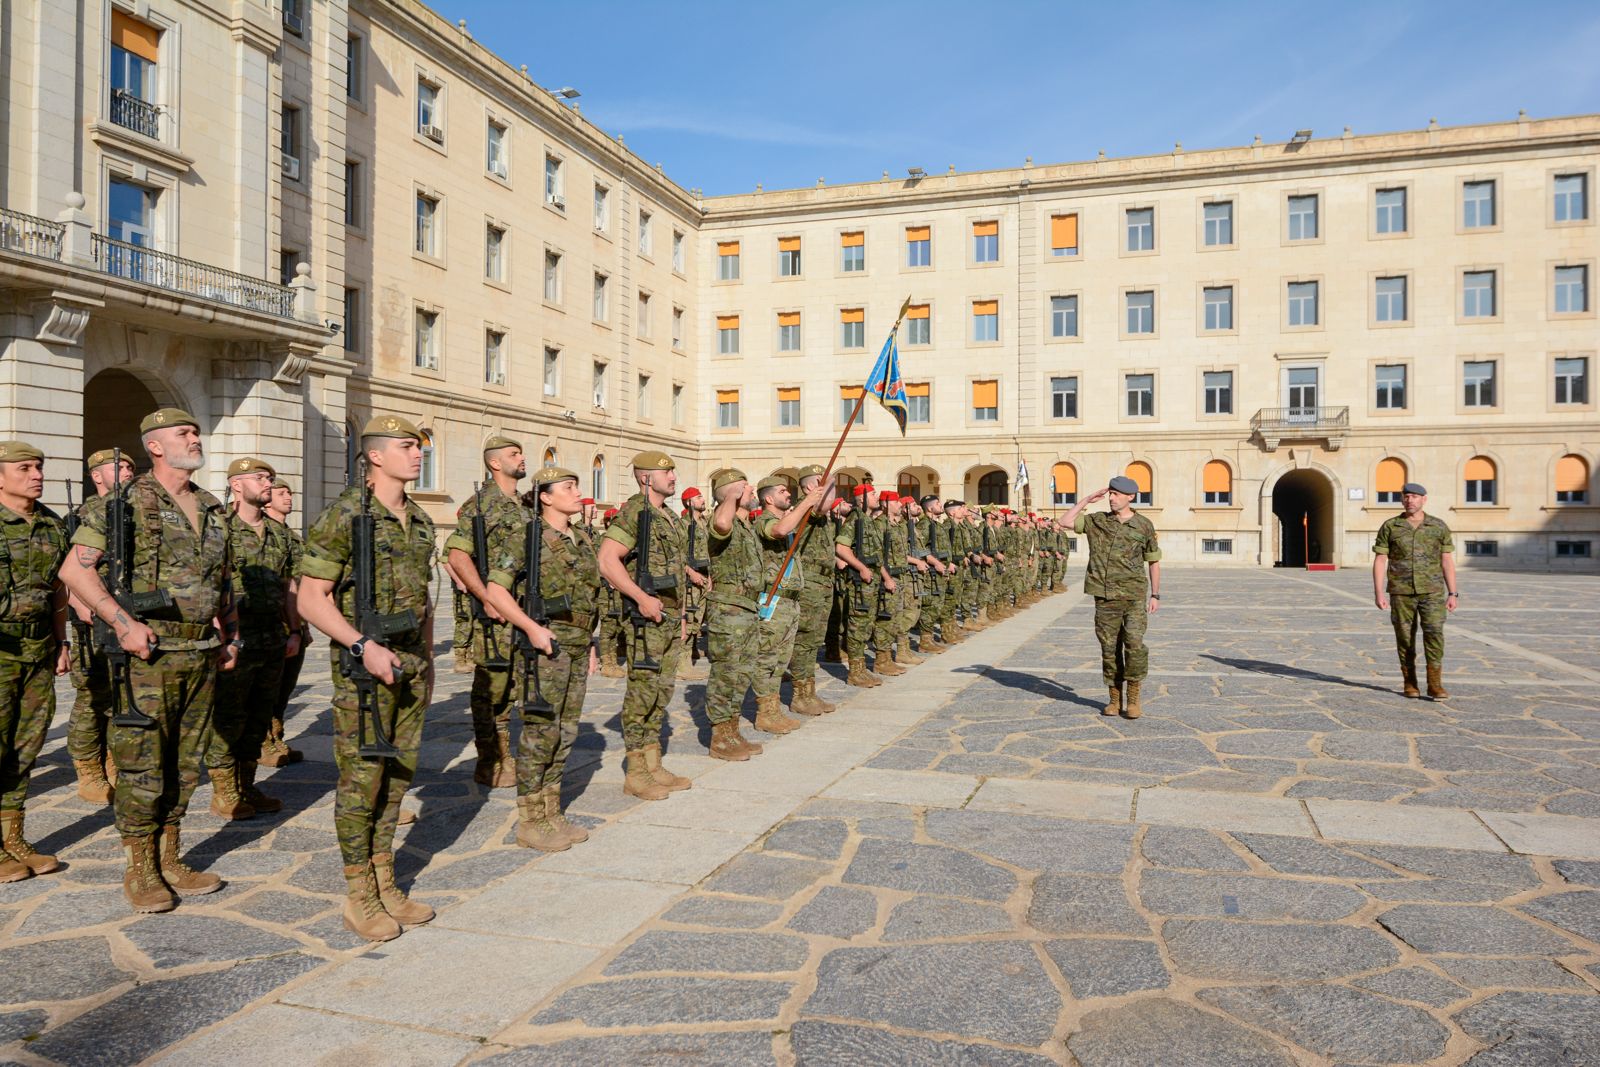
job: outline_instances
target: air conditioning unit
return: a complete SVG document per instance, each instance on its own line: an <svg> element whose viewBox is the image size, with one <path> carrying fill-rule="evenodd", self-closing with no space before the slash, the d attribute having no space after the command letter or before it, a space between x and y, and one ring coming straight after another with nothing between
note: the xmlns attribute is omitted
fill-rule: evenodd
<svg viewBox="0 0 1600 1067"><path fill-rule="evenodd" d="M298 11L285 7L283 14L283 26L295 35L303 35L303 26L302 17Z"/></svg>
<svg viewBox="0 0 1600 1067"><path fill-rule="evenodd" d="M496 160L491 164L490 169L493 174L502 179L508 178L508 168L503 160Z"/></svg>
<svg viewBox="0 0 1600 1067"><path fill-rule="evenodd" d="M547 195L547 204L562 210L566 208L566 201L563 195L552 193Z"/></svg>
<svg viewBox="0 0 1600 1067"><path fill-rule="evenodd" d="M287 179L298 181L301 175L301 162L298 157L287 153L282 153L281 158L282 171Z"/></svg>
<svg viewBox="0 0 1600 1067"><path fill-rule="evenodd" d="M444 132L441 127L430 124L426 124L421 127L420 132L426 137L436 143L442 144L444 139Z"/></svg>

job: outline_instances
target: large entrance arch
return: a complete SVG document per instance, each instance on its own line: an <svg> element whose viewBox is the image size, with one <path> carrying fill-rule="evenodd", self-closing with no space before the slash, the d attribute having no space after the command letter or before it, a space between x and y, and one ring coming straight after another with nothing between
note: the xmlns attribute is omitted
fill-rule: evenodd
<svg viewBox="0 0 1600 1067"><path fill-rule="evenodd" d="M1327 564L1337 561L1337 547L1335 543L1336 515L1334 487L1326 475L1311 467L1285 472L1272 487L1272 498L1274 565L1285 567L1303 568L1309 564Z"/></svg>
<svg viewBox="0 0 1600 1067"><path fill-rule="evenodd" d="M994 504L1005 505L1009 504L1009 482L1005 468L990 464L974 467L968 470L964 476L963 499L969 504Z"/></svg>
<svg viewBox="0 0 1600 1067"><path fill-rule="evenodd" d="M118 368L108 368L97 373L85 386L83 402L84 448L85 454L105 448L120 448L140 469L148 466L139 431L140 420L162 405L146 384L132 373Z"/></svg>

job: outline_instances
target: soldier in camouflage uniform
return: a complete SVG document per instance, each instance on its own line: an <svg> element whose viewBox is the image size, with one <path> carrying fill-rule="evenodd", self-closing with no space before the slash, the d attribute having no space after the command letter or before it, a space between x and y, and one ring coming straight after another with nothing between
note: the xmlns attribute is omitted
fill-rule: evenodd
<svg viewBox="0 0 1600 1067"><path fill-rule="evenodd" d="M744 737L740 731L744 694L756 684L760 658L749 651L760 643L758 598L762 596L763 561L760 541L746 514L757 498L743 471L730 468L713 472L710 483L716 507L708 522L711 587L708 599L710 675L706 688L705 709L711 728L709 751L714 758L742 762L763 751L763 746Z"/></svg>
<svg viewBox="0 0 1600 1067"><path fill-rule="evenodd" d="M816 691L816 673L819 653L826 638L830 614L833 606L837 557L834 552L834 529L827 513L833 502L833 486L823 484L824 468L811 464L798 470L798 489L806 495L822 487L823 495L816 511L811 512L801 532L794 558L805 576L799 599L799 620L792 653L787 667L792 683L791 712L813 716L836 711L835 705L818 697Z"/></svg>
<svg viewBox="0 0 1600 1067"><path fill-rule="evenodd" d="M1140 689L1148 669L1148 651L1144 643L1148 615L1160 607L1160 550L1154 525L1130 506L1138 490L1132 479L1120 474L1110 480L1109 488L1096 491L1071 508L1064 520L1089 539L1089 555L1084 589L1095 598L1095 628L1102 650L1102 671L1111 698L1101 714L1109 716L1121 713L1132 720L1142 714ZM1086 513L1083 508L1110 495L1110 511ZM1121 690L1125 682L1127 689L1125 712Z"/></svg>
<svg viewBox="0 0 1600 1067"><path fill-rule="evenodd" d="M847 614L845 640L848 667L847 684L868 689L881 685L883 680L867 669L866 648L877 621L878 590L875 585L887 575L881 569L881 538L876 520L869 514L877 500L877 490L868 483L854 486L851 514L840 526L835 538L835 554L855 573L844 577ZM877 666L892 668L882 673L904 673L880 652Z"/></svg>
<svg viewBox="0 0 1600 1067"><path fill-rule="evenodd" d="M690 662L680 668L680 677L686 680L699 680L708 677L708 666L698 662L700 634L706 623L710 568L705 500L698 487L690 486L679 495L683 505L682 516L685 524L686 566L689 584L686 588L683 635L689 651Z"/></svg>
<svg viewBox="0 0 1600 1067"><path fill-rule="evenodd" d="M487 620L475 617L471 657L475 665L469 700L477 759L473 776L476 783L496 788L512 787L518 781L511 739L512 635L510 624L495 619L484 580L495 560L505 556L510 541L520 543L530 517L518 496L517 484L527 473L522 443L498 434L486 440L482 455L489 478L459 509L456 528L445 542L446 565L456 582L486 607ZM474 519L481 514L484 520L488 559L476 559Z"/></svg>
<svg viewBox="0 0 1600 1067"><path fill-rule="evenodd" d="M597 642L598 655L601 676L611 678L627 678L626 663L628 656L627 614L620 594L606 582L602 584L600 626ZM615 507L605 510L600 536L608 529L619 513ZM589 529L586 524L573 523L581 529Z"/></svg>
<svg viewBox="0 0 1600 1067"><path fill-rule="evenodd" d="M849 614L849 598L852 570L834 553L833 558L833 575L830 587L831 596L826 633L823 644L822 661L833 663L843 662ZM831 555L839 532L847 524L852 508L851 500L841 496L835 499L828 513L826 524L821 532L827 534L827 550Z"/></svg>
<svg viewBox="0 0 1600 1067"><path fill-rule="evenodd" d="M310 628L302 619L299 649L284 662L277 701L258 762L264 766L279 767L301 761L304 754L288 745L285 735L284 716L290 699L296 687L311 639ZM267 515L285 525L291 538L291 561L289 598L292 603L297 598L299 565L303 556L303 536L288 522L294 509L292 486L281 475L274 478L271 496L266 509Z"/></svg>
<svg viewBox="0 0 1600 1067"><path fill-rule="evenodd" d="M800 721L786 717L781 701L781 679L792 660L800 622L801 600L808 578L797 547L793 559L788 553L800 524L819 506L827 491L818 476L809 492L796 503L794 499L795 487L785 475L773 475L759 482L756 489L762 513L752 522L761 548L763 586L758 604L765 605L776 583L778 596L759 621L758 669L753 688L757 699L756 729L781 735L799 727Z"/></svg>
<svg viewBox="0 0 1600 1067"><path fill-rule="evenodd" d="M676 487L675 463L667 454L648 450L633 457L632 468L639 491L630 497L604 534L599 551L600 573L623 597L629 598L647 622L629 641L629 672L622 710L622 727L627 760L624 793L659 801L673 791L690 788L693 782L661 766L661 732L682 652L682 597L687 581L685 531L682 520L663 506ZM641 562L645 571L657 581L655 594L648 593L635 582L636 568L626 557L637 553L640 518L648 507L652 518L648 557Z"/></svg>
<svg viewBox="0 0 1600 1067"><path fill-rule="evenodd" d="M227 471L234 507L227 520L232 555L233 599L239 616L239 635L243 642L235 668L218 677L212 739L207 760L213 786L212 813L224 819L240 819L281 810L282 802L256 788L257 763L276 707L285 660L298 652L303 629L296 607L288 599L294 555L293 544L287 527L264 512L276 472L263 460L247 457L230 463Z"/></svg>
<svg viewBox="0 0 1600 1067"><path fill-rule="evenodd" d="M925 517L919 524L921 535L926 538L923 547L927 554L925 558L933 572L928 581L938 591L932 599L932 624L925 609L923 633L926 639L937 626L937 650L942 650L965 639L956 623L958 554L954 544L954 527L947 517L944 503L936 494L927 494L919 501Z"/></svg>
<svg viewBox="0 0 1600 1067"><path fill-rule="evenodd" d="M0 441L0 622L0 882L11 882L58 869L56 857L37 852L24 838L25 805L30 775L55 713L54 675L68 673L71 658L65 632L67 594L57 575L69 548L65 522L39 501L44 489L44 455L37 447L18 440Z"/></svg>
<svg viewBox="0 0 1600 1067"><path fill-rule="evenodd" d="M70 600L72 611L73 649L71 678L76 694L68 725L67 748L77 776L77 795L88 802L105 804L111 801L116 769L107 744L112 701L109 661L92 638L93 613L74 597ZM115 483L130 484L136 474L133 462L125 456L120 458L120 472L115 449L102 449L91 454L85 464L98 498L110 493ZM84 502L69 527L75 528L88 501Z"/></svg>
<svg viewBox="0 0 1600 1067"><path fill-rule="evenodd" d="M176 907L178 894L204 894L222 888L218 876L194 871L180 859L180 823L197 783L210 734L218 669L232 671L241 645L231 593L227 515L222 503L190 480L190 473L205 465L198 422L182 409L162 408L143 419L139 429L153 468L127 486L120 500L110 495L88 502L61 577L74 594L114 630L120 647L129 654L128 689L122 698L153 721L148 725L110 726L110 745L119 773L114 802L116 823L125 851L124 893L136 912L162 912ZM168 601L140 618L108 593L97 569L107 549L109 507L121 506L129 536L128 574L133 594L148 594Z"/></svg>
<svg viewBox="0 0 1600 1067"><path fill-rule="evenodd" d="M911 651L908 635L919 614L913 583L913 573L916 569L909 558L909 543L904 515L904 499L897 492L887 491L880 496L882 530L879 543L883 546L884 565L894 586L885 585L885 604L892 618L880 624L874 631L877 654L876 666L879 673L884 673L884 659L888 659L903 672L910 667L921 663L925 660Z"/></svg>
<svg viewBox="0 0 1600 1067"><path fill-rule="evenodd" d="M1446 616L1457 608L1459 596L1453 552L1453 535L1445 522L1425 512L1426 489L1418 483L1406 483L1402 489L1402 513L1383 522L1374 542L1374 597L1377 608L1390 610L1406 698L1419 698L1415 659L1417 626L1421 624L1427 674L1427 693L1431 699L1445 699L1449 696L1441 680Z"/></svg>
<svg viewBox="0 0 1600 1067"><path fill-rule="evenodd" d="M432 678L432 613L429 595L435 552L434 528L426 513L405 491L421 472L421 430L404 418L388 415L369 419L361 434L374 528L376 610L387 615L413 614L417 628L378 639L365 637L354 625L352 522L361 514L366 486L348 486L316 520L307 535L300 568L299 614L365 665L377 683L374 714L400 754L390 758L364 758L359 751L360 718L356 683L346 675L337 647L331 659L333 680L334 758L338 772L334 819L348 891L342 917L348 929L372 941L396 938L404 928L431 920L433 909L408 897L394 882L393 840L404 794L415 774Z"/></svg>

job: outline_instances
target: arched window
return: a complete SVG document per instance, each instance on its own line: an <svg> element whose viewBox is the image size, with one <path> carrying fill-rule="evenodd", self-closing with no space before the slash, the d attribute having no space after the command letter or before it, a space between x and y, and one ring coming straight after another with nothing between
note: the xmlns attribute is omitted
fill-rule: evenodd
<svg viewBox="0 0 1600 1067"><path fill-rule="evenodd" d="M1077 501L1078 489L1077 469L1069 462L1057 462L1052 469L1052 500L1055 505L1074 505Z"/></svg>
<svg viewBox="0 0 1600 1067"><path fill-rule="evenodd" d="M1477 456L1468 460L1464 471L1465 490L1464 501L1470 504L1491 505L1497 502L1496 475L1496 467L1492 459L1481 456Z"/></svg>
<svg viewBox="0 0 1600 1067"><path fill-rule="evenodd" d="M1207 505L1230 505L1232 501L1232 472L1228 464L1219 460L1208 461L1203 470L1203 499Z"/></svg>
<svg viewBox="0 0 1600 1067"><path fill-rule="evenodd" d="M1587 502L1587 494L1589 479L1589 465L1583 457L1569 454L1560 458L1556 468L1556 503L1571 504L1582 504Z"/></svg>
<svg viewBox="0 0 1600 1067"><path fill-rule="evenodd" d="M1376 502L1380 504L1399 504L1403 485L1407 480L1407 469L1405 463L1400 459L1389 457L1379 461L1376 472Z"/></svg>
<svg viewBox="0 0 1600 1067"><path fill-rule="evenodd" d="M854 504L853 490L859 480L851 473L839 472L835 474L835 495Z"/></svg>
<svg viewBox="0 0 1600 1067"><path fill-rule="evenodd" d="M597 502L606 499L606 467L603 455L596 455L593 460L592 467L592 478L591 495Z"/></svg>
<svg viewBox="0 0 1600 1067"><path fill-rule="evenodd" d="M909 495L920 498L921 494L921 488L919 478L907 472L903 472L898 475L897 482L897 492L901 495Z"/></svg>
<svg viewBox="0 0 1600 1067"><path fill-rule="evenodd" d="M412 488L419 492L438 492L439 481L437 447L434 436L428 428L422 428L421 433L421 445L422 461L419 475Z"/></svg>
<svg viewBox="0 0 1600 1067"><path fill-rule="evenodd" d="M558 451L553 447L547 447L544 452L543 457L543 462L545 466L553 466L558 464Z"/></svg>
<svg viewBox="0 0 1600 1067"><path fill-rule="evenodd" d="M1127 466L1124 473L1135 482L1138 492L1135 497L1133 503L1152 507L1153 495L1153 476L1151 467L1143 461L1134 461Z"/></svg>
<svg viewBox="0 0 1600 1067"><path fill-rule="evenodd" d="M981 476L979 484L979 504L992 504L1005 505L1009 503L1008 491L1009 485L1007 474L1003 471L993 471Z"/></svg>

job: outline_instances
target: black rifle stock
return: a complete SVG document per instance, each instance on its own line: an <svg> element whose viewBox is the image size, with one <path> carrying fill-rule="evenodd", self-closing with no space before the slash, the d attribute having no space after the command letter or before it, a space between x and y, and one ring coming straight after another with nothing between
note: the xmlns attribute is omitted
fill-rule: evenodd
<svg viewBox="0 0 1600 1067"><path fill-rule="evenodd" d="M420 623L413 611L385 615L378 611L376 592L376 520L371 511L372 490L363 470L362 507L352 521L351 581L354 597L352 624L361 632L362 640L383 643L385 638L418 630ZM402 754L390 738L378 714L377 697L378 681L366 667L362 658L353 655L347 647L340 650L341 669L358 691L358 752L362 758L395 758ZM398 684L403 676L403 669L397 664L394 684ZM366 739L370 727L372 740Z"/></svg>
<svg viewBox="0 0 1600 1067"><path fill-rule="evenodd" d="M637 522L634 555L634 580L641 592L651 597L677 587L675 575L657 576L650 571L649 550L654 517L654 507L646 496ZM656 624L648 619L630 597L622 596L622 601L632 626L634 638L634 653L630 664L631 668L658 673L663 666L650 655L645 635L647 626Z"/></svg>
<svg viewBox="0 0 1600 1067"><path fill-rule="evenodd" d="M473 542L473 562L480 583L487 585L489 572L489 554L487 520L483 512L483 493L492 483L487 483L475 489L476 509L471 521ZM484 603L477 596L471 596L470 603L472 617L485 636L483 667L494 669L503 669L510 666L509 656L501 652L495 630L495 621L489 614Z"/></svg>
<svg viewBox="0 0 1600 1067"><path fill-rule="evenodd" d="M78 618L77 614L69 609L68 616L73 629L76 658L80 670L86 674L91 670L91 659L89 645L92 638L92 627ZM72 479L63 479L67 498L67 512L64 524L69 545L81 524L81 516L73 500Z"/></svg>
<svg viewBox="0 0 1600 1067"><path fill-rule="evenodd" d="M532 496L533 514L525 529L525 557L527 569L519 607L528 617L541 626L548 627L552 614L567 614L571 612L570 597L546 599L542 592L542 508L539 497L539 487L535 486ZM554 709L542 696L538 660L542 654L519 627L515 632L514 642L524 661L520 706L520 712L525 722L530 716L548 721L552 718ZM554 659L560 655L559 645L552 636L550 658Z"/></svg>
<svg viewBox="0 0 1600 1067"><path fill-rule="evenodd" d="M687 534L688 556L686 560L687 566L703 576L709 576L710 559L697 558L692 555L696 543L697 521L694 511L690 507ZM691 635L690 644L691 664L697 664L702 657L708 655L709 617L701 611L701 622L695 634ZM700 611L706 593L691 582L686 590L685 603L685 618L689 617Z"/></svg>
<svg viewBox="0 0 1600 1067"><path fill-rule="evenodd" d="M854 518L855 525L852 546L852 550L861 564L869 568L876 567L878 560L866 558L865 515L861 508L857 506ZM852 567L851 572L855 598L852 610L865 615L866 607L863 587L872 581L871 577L864 578Z"/></svg>
<svg viewBox="0 0 1600 1067"><path fill-rule="evenodd" d="M161 589L137 594L132 589L133 528L128 515L128 504L122 493L120 448L114 451L114 479L106 510L106 549L104 560L106 587L116 603L133 618L142 620L147 616L162 615L172 618L177 608L169 592ZM114 627L96 616L93 625L95 642L108 659L113 694L112 723L117 726L148 728L156 725L156 720L139 709L131 683L130 654L122 646Z"/></svg>

